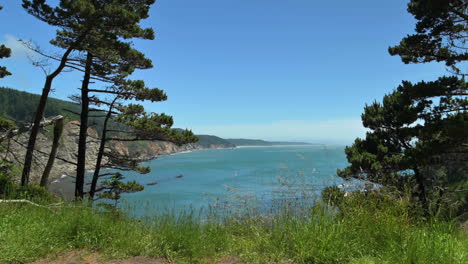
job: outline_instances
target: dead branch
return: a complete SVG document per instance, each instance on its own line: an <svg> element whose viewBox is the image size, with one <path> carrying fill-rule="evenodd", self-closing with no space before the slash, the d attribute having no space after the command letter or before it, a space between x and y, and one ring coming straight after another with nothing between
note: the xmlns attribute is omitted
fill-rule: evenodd
<svg viewBox="0 0 468 264"><path fill-rule="evenodd" d="M51 209L51 207L56 207L63 204L64 203L59 203L48 205L50 206L45 206L34 203L28 200L27 200L21 199L23 200L0 200L0 204L4 203L7 204L16 204L20 203L27 204L38 207L43 208L49 210L53 212Z"/></svg>
<svg viewBox="0 0 468 264"><path fill-rule="evenodd" d="M6 139L9 139L21 134L28 132L32 127L32 124L27 124L15 130L12 130L5 134L0 136L0 142ZM43 127L48 126L64 118L62 115L58 115L58 116L53 117L40 123L39 127Z"/></svg>

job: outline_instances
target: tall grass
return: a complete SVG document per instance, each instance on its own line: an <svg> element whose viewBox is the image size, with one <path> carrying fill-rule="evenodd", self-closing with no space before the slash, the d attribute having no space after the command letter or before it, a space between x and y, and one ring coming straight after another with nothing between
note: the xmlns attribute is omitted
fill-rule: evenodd
<svg viewBox="0 0 468 264"><path fill-rule="evenodd" d="M85 207L72 206L49 210L28 205L0 205L0 263L26 262L42 257L60 254L66 251L83 249L99 252L110 258L122 258L134 256L162 257L184 263L209 263L215 259L227 256L235 256L248 263L434 263L468 263L468 236L460 232L456 223L435 220L424 222L412 218L404 202L390 199L372 199L359 196L349 200L344 208L337 210L321 204L317 204L307 209L307 213L297 214L287 208L275 211L279 212L269 216L251 214L234 217L221 217L216 215L203 219L190 212L183 214L168 214L149 219L141 220L129 219L121 214L99 212Z"/></svg>

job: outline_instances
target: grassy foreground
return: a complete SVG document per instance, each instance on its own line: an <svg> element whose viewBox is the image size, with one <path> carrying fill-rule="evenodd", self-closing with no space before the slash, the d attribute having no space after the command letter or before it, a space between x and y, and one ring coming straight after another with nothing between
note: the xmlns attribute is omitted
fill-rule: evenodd
<svg viewBox="0 0 468 264"><path fill-rule="evenodd" d="M170 215L143 221L133 220L113 214L98 212L82 207L66 207L50 210L29 205L0 205L0 263L28 262L42 257L62 254L66 251L84 249L99 252L110 258L123 258L133 256L163 257L181 263L207 263L225 256L235 256L248 263L430 263L468 263L468 236L459 230L458 224L441 221L420 222L408 216L406 207L400 202L355 202L338 213L322 206L316 206L310 209L306 215L300 216L285 212L273 217L248 216L234 219L216 219L201 221L195 216L188 214L178 218Z"/></svg>

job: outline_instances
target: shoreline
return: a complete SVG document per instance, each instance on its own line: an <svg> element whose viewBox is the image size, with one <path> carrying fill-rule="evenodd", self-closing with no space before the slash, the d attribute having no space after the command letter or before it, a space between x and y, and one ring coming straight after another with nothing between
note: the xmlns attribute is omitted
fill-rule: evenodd
<svg viewBox="0 0 468 264"><path fill-rule="evenodd" d="M265 147L289 147L296 146L294 147L301 146L305 146L303 147L312 146L326 146L326 144L290 144L286 145L240 145L235 148L248 148Z"/></svg>
<svg viewBox="0 0 468 264"><path fill-rule="evenodd" d="M159 157L176 155L183 154L192 153L192 152L208 150L212 150L231 149L235 149L239 147L237 146L235 147L217 147L199 148L195 148L193 149L180 151L166 154L157 155L152 158L153 159L149 159L146 161L150 161Z"/></svg>

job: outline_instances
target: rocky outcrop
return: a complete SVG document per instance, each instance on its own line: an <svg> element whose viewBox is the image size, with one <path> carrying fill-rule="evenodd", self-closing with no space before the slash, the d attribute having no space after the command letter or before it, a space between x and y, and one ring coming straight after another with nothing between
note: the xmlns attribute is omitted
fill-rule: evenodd
<svg viewBox="0 0 468 264"><path fill-rule="evenodd" d="M78 147L79 121L72 121L64 125L64 130L60 141L60 145L57 153L57 157L50 175L51 180L61 177L63 175L73 175L76 169L75 164ZM38 136L33 164L33 168L31 172L31 182L38 183L47 162L48 156L51 150L52 140L46 134L50 133L44 129ZM25 148L28 138L28 132L3 143L4 151L3 158L16 164L21 165L24 160ZM86 160L86 169L89 170L93 169L99 147L98 134L95 130L90 128L88 131L88 140Z"/></svg>
<svg viewBox="0 0 468 264"><path fill-rule="evenodd" d="M110 147L112 150L120 154L133 156L145 159L153 158L161 155L165 155L182 152L195 150L208 149L212 149L231 148L236 147L232 145L218 144L201 145L196 143L194 144L189 144L178 146L170 142L158 141L152 141L148 142L139 142L134 144L125 142L114 142Z"/></svg>

